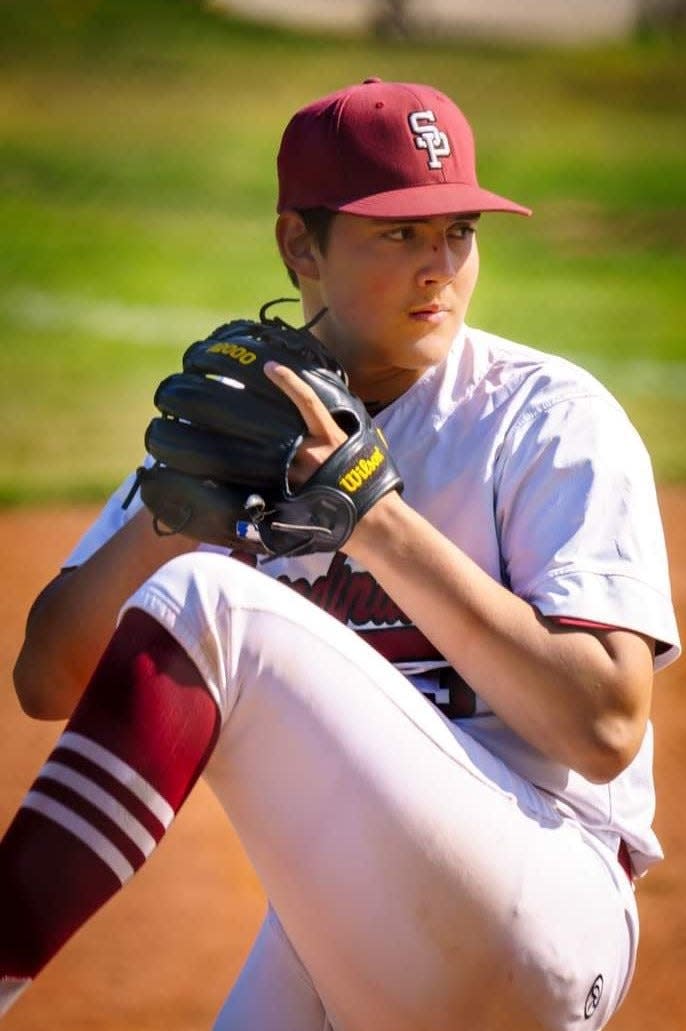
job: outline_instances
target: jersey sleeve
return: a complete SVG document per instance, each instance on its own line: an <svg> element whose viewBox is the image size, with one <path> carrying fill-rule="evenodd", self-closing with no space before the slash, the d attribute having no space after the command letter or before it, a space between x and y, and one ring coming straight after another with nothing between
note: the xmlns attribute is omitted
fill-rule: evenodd
<svg viewBox="0 0 686 1031"><path fill-rule="evenodd" d="M496 491L496 514L503 558L503 578L515 593L529 601L544 615L619 627L651 636L657 641L656 669L675 659L681 650L672 602L665 540L650 459L640 437L621 407L608 393L582 389L567 397L549 398L527 408L509 430L500 458Z"/></svg>

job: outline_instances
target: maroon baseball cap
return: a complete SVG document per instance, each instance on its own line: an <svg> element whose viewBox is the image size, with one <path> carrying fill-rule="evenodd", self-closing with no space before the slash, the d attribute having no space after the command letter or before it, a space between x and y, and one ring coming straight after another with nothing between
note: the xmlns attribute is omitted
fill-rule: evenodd
<svg viewBox="0 0 686 1031"><path fill-rule="evenodd" d="M389 82L371 78L317 100L297 111L284 131L278 157L279 194L277 210L320 207L371 217L417 217L456 213L498 211L529 215L531 210L481 187L476 178L473 133L464 115L449 97L432 87L418 84Z"/></svg>

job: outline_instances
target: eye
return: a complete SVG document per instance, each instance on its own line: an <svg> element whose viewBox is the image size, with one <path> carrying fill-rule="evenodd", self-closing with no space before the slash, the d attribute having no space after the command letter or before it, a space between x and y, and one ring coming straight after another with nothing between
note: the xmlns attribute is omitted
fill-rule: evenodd
<svg viewBox="0 0 686 1031"><path fill-rule="evenodd" d="M476 223L457 223L450 227L447 234L453 239L463 241L474 235L476 232Z"/></svg>
<svg viewBox="0 0 686 1031"><path fill-rule="evenodd" d="M401 242L412 239L416 231L414 226L411 224L400 225L394 226L384 231L383 235L386 238L394 241Z"/></svg>

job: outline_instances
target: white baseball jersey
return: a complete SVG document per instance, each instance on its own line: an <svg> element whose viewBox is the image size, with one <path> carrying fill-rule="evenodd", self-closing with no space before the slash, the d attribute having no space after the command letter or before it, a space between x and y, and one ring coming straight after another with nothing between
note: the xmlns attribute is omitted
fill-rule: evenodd
<svg viewBox="0 0 686 1031"><path fill-rule="evenodd" d="M617 401L589 374L569 362L465 326L446 358L377 416L405 482L404 499L499 582L549 617L634 630L657 639L656 670L678 657L680 645L670 592L666 551L650 461L641 440ZM615 850L620 837L628 843L635 872L640 875L663 855L653 831L652 729L649 724L641 749L629 768L610 784L596 785L544 756L511 731L447 665L444 659L363 568L341 553L254 563L344 622L408 676L470 735L552 799L562 814L571 814ZM139 508L139 499L125 512L120 506L131 485L131 478L111 497L101 516L65 562L66 567L82 563Z"/></svg>

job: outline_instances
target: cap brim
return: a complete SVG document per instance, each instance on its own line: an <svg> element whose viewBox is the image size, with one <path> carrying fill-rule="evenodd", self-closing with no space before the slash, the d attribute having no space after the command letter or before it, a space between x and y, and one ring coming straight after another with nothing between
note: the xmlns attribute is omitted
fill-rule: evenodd
<svg viewBox="0 0 686 1031"><path fill-rule="evenodd" d="M530 216L531 210L515 202L474 185L454 183L438 183L385 192L338 204L327 205L338 211L372 217L416 217L464 213L491 212L502 212Z"/></svg>

